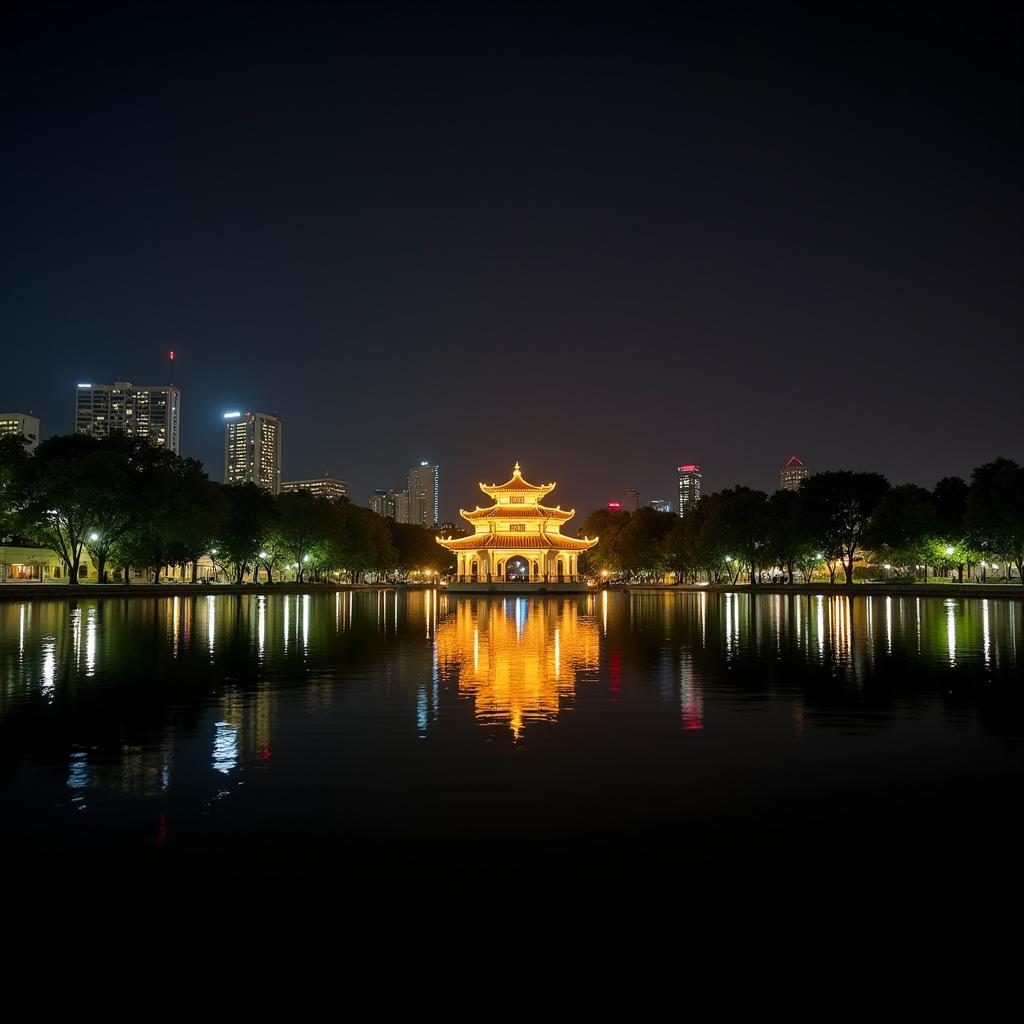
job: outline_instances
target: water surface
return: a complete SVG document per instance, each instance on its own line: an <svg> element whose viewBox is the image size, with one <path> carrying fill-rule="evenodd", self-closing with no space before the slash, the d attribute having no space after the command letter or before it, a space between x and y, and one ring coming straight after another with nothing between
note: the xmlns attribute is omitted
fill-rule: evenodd
<svg viewBox="0 0 1024 1024"><path fill-rule="evenodd" d="M662 593L503 599L393 592L82 599L0 603L0 815L5 852L183 875L230 863L232 871L274 875L321 865L361 872L478 872L492 879L516 871L596 873L752 868L761 862L823 864L983 863L1010 850L1024 775L1024 710L1018 643L1024 640L1021 602L997 599Z"/></svg>

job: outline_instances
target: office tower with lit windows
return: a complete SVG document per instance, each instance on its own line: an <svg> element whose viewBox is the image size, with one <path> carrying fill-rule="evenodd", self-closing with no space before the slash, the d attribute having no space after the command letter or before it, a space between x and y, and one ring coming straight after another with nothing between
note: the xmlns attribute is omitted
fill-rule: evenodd
<svg viewBox="0 0 1024 1024"><path fill-rule="evenodd" d="M400 522L407 522L407 512L408 504L406 492L397 492L392 489L382 488L376 488L368 502L368 507L377 515ZM399 517L401 510L406 514L404 519Z"/></svg>
<svg viewBox="0 0 1024 1024"><path fill-rule="evenodd" d="M282 482L281 487L281 493L291 493L302 492L311 494L315 497L331 500L338 500L347 496L348 487L346 482L329 477L325 473L323 477L305 480Z"/></svg>
<svg viewBox="0 0 1024 1024"><path fill-rule="evenodd" d="M224 482L228 484L253 483L274 494L281 493L282 422L279 417L265 413L236 411L225 414Z"/></svg>
<svg viewBox="0 0 1024 1024"><path fill-rule="evenodd" d="M638 510L640 506L640 494L637 488L626 488L625 493L625 498L622 504L622 508L634 512Z"/></svg>
<svg viewBox="0 0 1024 1024"><path fill-rule="evenodd" d="M648 503L649 507L659 512L670 513L672 510L671 502L658 498L654 498Z"/></svg>
<svg viewBox="0 0 1024 1024"><path fill-rule="evenodd" d="M780 489L798 491L803 481L809 477L810 473L809 467L796 455L790 457L783 467L780 472Z"/></svg>
<svg viewBox="0 0 1024 1024"><path fill-rule="evenodd" d="M700 466L691 464L678 467L678 516L684 516L699 501L701 492L701 482L702 476Z"/></svg>
<svg viewBox="0 0 1024 1024"><path fill-rule="evenodd" d="M21 413L0 413L0 438L9 435L16 435L24 437L28 440L27 450L33 453L40 439L40 420L35 417Z"/></svg>
<svg viewBox="0 0 1024 1024"><path fill-rule="evenodd" d="M433 527L439 522L439 467L423 460L419 465L410 470L408 476L408 522L417 525Z"/></svg>
<svg viewBox="0 0 1024 1024"><path fill-rule="evenodd" d="M180 426L181 392L172 386L136 386L126 381L117 381L111 385L79 384L76 391L75 431L97 437L105 437L116 430L132 437L147 437L155 444L167 448L176 454L180 454Z"/></svg>

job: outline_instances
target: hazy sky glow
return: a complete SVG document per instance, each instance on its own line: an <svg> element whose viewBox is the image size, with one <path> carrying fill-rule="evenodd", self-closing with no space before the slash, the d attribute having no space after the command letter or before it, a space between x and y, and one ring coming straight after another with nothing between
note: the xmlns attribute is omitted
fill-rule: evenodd
<svg viewBox="0 0 1024 1024"><path fill-rule="evenodd" d="M682 19L673 5L503 6L268 4L42 5L8 16L0 37L0 69L5 95L4 223L0 410L35 411L46 433L71 431L77 381L164 383L166 349L178 351L176 381L183 390L183 453L198 456L221 479L223 411L251 408L283 415L286 480L327 472L349 480L360 503L375 486L396 486L422 457L442 464L442 516L483 501L475 481L505 479L518 458L528 479L560 482L551 499L584 511L636 485L643 499L674 496L676 464L700 462L708 490L738 482L772 489L784 459L797 452L814 468L874 469L924 485L1000 454L1024 460L1022 407L1021 20L997 3L955 16L867 4L844 8L848 21L817 23L768 11Z"/></svg>

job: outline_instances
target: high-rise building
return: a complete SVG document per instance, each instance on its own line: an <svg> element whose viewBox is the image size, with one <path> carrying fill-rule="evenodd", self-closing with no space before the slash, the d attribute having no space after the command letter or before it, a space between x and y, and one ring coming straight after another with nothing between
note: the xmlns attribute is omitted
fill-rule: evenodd
<svg viewBox="0 0 1024 1024"><path fill-rule="evenodd" d="M637 488L626 488L625 493L625 498L622 504L622 508L634 512L638 510L640 506L640 494Z"/></svg>
<svg viewBox="0 0 1024 1024"><path fill-rule="evenodd" d="M618 513L622 511L622 502L612 500L607 503L607 511L610 513Z"/></svg>
<svg viewBox="0 0 1024 1024"><path fill-rule="evenodd" d="M34 451L38 444L40 436L40 420L35 417L21 413L0 413L0 437L13 434L25 437L29 442L27 448L29 452Z"/></svg>
<svg viewBox="0 0 1024 1024"><path fill-rule="evenodd" d="M422 460L419 465L410 470L408 476L408 523L424 526L436 526L439 521L439 467Z"/></svg>
<svg viewBox="0 0 1024 1024"><path fill-rule="evenodd" d="M678 467L678 515L683 516L699 501L701 492L701 482L702 476L700 466L691 464Z"/></svg>
<svg viewBox="0 0 1024 1024"><path fill-rule="evenodd" d="M781 470L780 475L780 489L798 491L802 482L810 476L809 467L796 455L790 457Z"/></svg>
<svg viewBox="0 0 1024 1024"><path fill-rule="evenodd" d="M410 493L407 489L399 492L390 492L394 494L394 518L397 523L407 524L410 522Z"/></svg>
<svg viewBox="0 0 1024 1024"><path fill-rule="evenodd" d="M324 477L306 480L283 482L281 488L281 493L300 492L309 493L318 498L325 498L331 500L337 500L347 496L348 487L346 482L329 477L325 473Z"/></svg>
<svg viewBox="0 0 1024 1024"><path fill-rule="evenodd" d="M227 484L253 483L275 494L281 493L282 422L279 417L265 413L236 411L225 414L224 480Z"/></svg>
<svg viewBox="0 0 1024 1024"><path fill-rule="evenodd" d="M656 511L660 512L669 513L672 511L672 507L671 502L658 498L654 498L647 504Z"/></svg>
<svg viewBox="0 0 1024 1024"><path fill-rule="evenodd" d="M76 411L75 430L96 437L105 437L116 431L123 431L126 435L147 437L154 443L168 448L176 454L180 454L180 424L181 392L172 386L136 386L126 381L117 381L111 385L78 384L76 391Z"/></svg>

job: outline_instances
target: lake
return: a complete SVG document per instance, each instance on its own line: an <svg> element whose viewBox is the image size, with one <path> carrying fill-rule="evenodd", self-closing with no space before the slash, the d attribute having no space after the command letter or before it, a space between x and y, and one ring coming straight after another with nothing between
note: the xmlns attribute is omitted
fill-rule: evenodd
<svg viewBox="0 0 1024 1024"><path fill-rule="evenodd" d="M666 870L686 886L713 870L747 871L764 864L897 870L908 865L980 867L1016 853L1015 818L1024 780L1024 688L1017 645L1024 643L1023 603L1004 599L607 592L568 597L477 598L424 590L119 598L0 602L0 818L7 855L99 865L113 873L156 872L170 880L221 870L259 878L329 867L380 877L461 874L494 881L524 870L546 887L567 871L596 876Z"/></svg>

